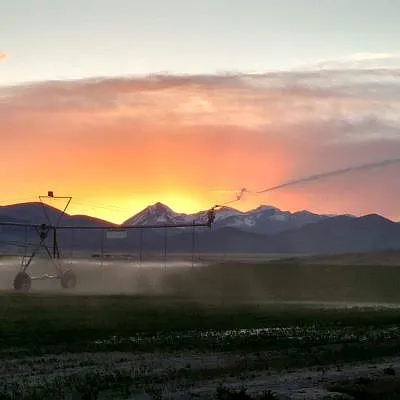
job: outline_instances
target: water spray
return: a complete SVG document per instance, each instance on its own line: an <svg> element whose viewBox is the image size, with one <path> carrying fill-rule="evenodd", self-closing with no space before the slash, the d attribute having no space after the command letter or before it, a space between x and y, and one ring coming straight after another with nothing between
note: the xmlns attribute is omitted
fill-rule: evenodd
<svg viewBox="0 0 400 400"><path fill-rule="evenodd" d="M213 208L218 208L222 206L234 203L238 201L242 200L245 193L254 194L256 195L276 190L283 188L313 181L327 178L333 176L341 175L359 170L363 170L377 168L396 164L400 163L400 158L395 158L391 159L387 159L372 163L368 163L356 166L339 169L330 171L323 173L308 176L296 179L268 188L258 191L250 191L244 188L240 190L238 194L235 199L226 202L216 206Z"/></svg>
<svg viewBox="0 0 400 400"><path fill-rule="evenodd" d="M254 193L259 194L279 189L286 187L321 179L328 178L328 177L340 175L359 170L371 169L390 165L400 163L400 158L396 158L394 159L389 159L373 163L362 164L362 165L340 169L335 170L319 174L317 174L297 179L275 186L256 192Z"/></svg>
<svg viewBox="0 0 400 400"><path fill-rule="evenodd" d="M245 193L249 191L245 188L242 188L238 194L237 194L235 199L233 200L228 201L224 203L219 204L214 206L213 209L222 207L223 206L239 201L243 198Z"/></svg>

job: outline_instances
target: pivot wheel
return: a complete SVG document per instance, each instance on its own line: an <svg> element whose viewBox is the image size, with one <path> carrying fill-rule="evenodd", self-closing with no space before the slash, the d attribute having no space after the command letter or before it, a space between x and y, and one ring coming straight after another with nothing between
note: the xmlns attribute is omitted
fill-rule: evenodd
<svg viewBox="0 0 400 400"><path fill-rule="evenodd" d="M17 291L23 292L27 292L30 290L31 284L31 279L29 275L25 272L19 272L16 276L14 280L14 289Z"/></svg>
<svg viewBox="0 0 400 400"><path fill-rule="evenodd" d="M76 275L75 275L73 271L69 270L68 269L61 277L61 284L62 288L67 289L72 289L76 287L77 281Z"/></svg>

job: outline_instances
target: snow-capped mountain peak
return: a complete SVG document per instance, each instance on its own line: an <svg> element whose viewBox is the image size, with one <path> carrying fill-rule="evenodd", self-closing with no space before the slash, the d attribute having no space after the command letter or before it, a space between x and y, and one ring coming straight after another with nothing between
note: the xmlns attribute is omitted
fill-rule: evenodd
<svg viewBox="0 0 400 400"><path fill-rule="evenodd" d="M173 211L170 207L160 202L154 204L147 207L143 210L137 214L125 221L123 225L131 226L136 225L152 225L173 224L185 222L187 218L187 214L180 214Z"/></svg>
<svg viewBox="0 0 400 400"><path fill-rule="evenodd" d="M304 225L322 220L330 216L314 214L307 211L303 211L292 213L288 211L283 211L278 208L268 205L261 205L255 209L245 212L229 207L221 207L216 210L216 217L213 225L213 229L218 229L226 227L234 227L246 231L268 234L274 234L283 231L298 228ZM194 221L199 222L206 222L208 210L202 211L192 214L177 213L167 206L159 202L149 206L131 218L125 221L124 225L155 225L191 223Z"/></svg>
<svg viewBox="0 0 400 400"><path fill-rule="evenodd" d="M243 215L243 212L240 211L230 207L225 207L225 206L218 209L217 209L215 214L216 216L215 221L218 221L223 220L229 217Z"/></svg>
<svg viewBox="0 0 400 400"><path fill-rule="evenodd" d="M252 213L257 213L265 211L272 211L270 210L277 211L282 211L278 208L273 206L267 205L261 205L256 208L250 211Z"/></svg>
<svg viewBox="0 0 400 400"><path fill-rule="evenodd" d="M171 208L164 204L160 202L158 202L154 204L147 207L144 211L145 211L149 214L157 214L164 213L173 214L175 213Z"/></svg>

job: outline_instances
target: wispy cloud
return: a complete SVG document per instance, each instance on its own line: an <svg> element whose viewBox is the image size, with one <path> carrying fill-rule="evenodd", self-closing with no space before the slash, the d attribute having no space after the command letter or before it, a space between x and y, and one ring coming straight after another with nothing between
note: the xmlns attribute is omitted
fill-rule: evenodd
<svg viewBox="0 0 400 400"><path fill-rule="evenodd" d="M46 82L0 88L0 115L3 145L9 152L2 159L3 171L12 170L16 179L27 182L26 171L14 155L18 153L26 165L33 165L28 173L36 177L39 171L47 181L56 180L72 186L76 180L91 182L92 191L104 190L105 182L108 190L123 192L129 184L136 189L150 185L159 188L184 188L198 197L213 192L220 197L209 201L215 204L231 194L216 191L223 188L245 187L256 190L309 174L400 156L400 69L391 68L387 67L368 69L340 68L248 74L187 76L159 75L141 77L103 78L73 81ZM398 204L393 201L400 193L397 183L398 170L393 167L357 176L357 182L350 176L331 181L328 185L323 183L308 186L306 191L300 188L273 193L268 201L287 208L311 208L315 210L357 212L380 211L390 215L399 214ZM384 59L383 55L364 54L355 57L357 62ZM45 153L46 163L53 163L52 171L36 162ZM351 193L339 197L340 188L352 186ZM68 154L68 161L61 159L59 154ZM374 186L374 195L368 192L370 186Z"/></svg>
<svg viewBox="0 0 400 400"><path fill-rule="evenodd" d="M7 57L8 56L4 53L0 51L0 61L2 61L6 59Z"/></svg>
<svg viewBox="0 0 400 400"><path fill-rule="evenodd" d="M98 118L104 121L123 121L135 124L141 123L162 124L174 122L181 125L204 126L232 126L255 130L288 128L285 133L292 136L294 128L306 125L312 130L321 125L334 125L341 130L340 136L347 140L351 136L358 140L357 127L362 127L364 135L374 136L379 131L378 137L391 137L398 128L398 117L400 110L400 70L381 69L368 71L342 70L338 71L290 72L248 75L214 76L158 76L138 78L99 79L64 82L46 82L39 84L3 88L1 114L18 116L24 113L30 116L49 113L60 118L72 113L82 120ZM327 140L338 140L338 134L331 134Z"/></svg>
<svg viewBox="0 0 400 400"><path fill-rule="evenodd" d="M400 66L400 53L369 52L362 52L353 54L334 60L321 60L316 63L316 67L326 69L392 69L390 68L398 69Z"/></svg>

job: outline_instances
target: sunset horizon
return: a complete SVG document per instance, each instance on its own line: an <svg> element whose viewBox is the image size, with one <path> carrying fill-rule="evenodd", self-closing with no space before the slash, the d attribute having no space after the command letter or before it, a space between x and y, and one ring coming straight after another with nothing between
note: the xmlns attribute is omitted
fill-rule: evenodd
<svg viewBox="0 0 400 400"><path fill-rule="evenodd" d="M240 191L231 191L225 190L221 192L231 192L232 196L219 197L223 201L217 202L204 203L188 202L186 206L175 205L171 202L149 198L149 201L140 200L136 203L128 199L117 204L110 202L103 202L98 198L89 199L75 198L71 195L71 201L65 212L71 216L85 216L98 219L115 224L119 225L148 208L161 204L171 209L174 213L189 215L207 211L216 207L215 209L228 208L237 210L243 213L247 213L262 207L272 207L284 212L294 213L307 212L323 215L352 215L356 217L361 217L371 214L377 214L394 222L400 222L400 216L392 216L372 210L348 212L345 210L341 212L337 212L330 209L322 207L310 208L292 206L289 204L286 206L280 206L271 202L259 200L259 202L250 200L254 195L246 195L246 197L237 201L237 197ZM36 198L22 198L0 204L0 206L14 206L32 204L43 204L54 208L63 211L66 204L66 199L58 199L56 193L54 198L49 198L44 195ZM43 214L44 221L47 214ZM129 204L137 204L130 207ZM66 196L59 193L58 193L62 197Z"/></svg>
<svg viewBox="0 0 400 400"><path fill-rule="evenodd" d="M396 14L378 3L371 3L365 8L364 19L359 19L359 1L349 3L328 1L320 5L311 1L298 2L255 1L256 8L239 1L228 4L225 0L193 5L177 0L169 5L153 0L148 3L120 0L114 5L87 0L84 6L74 0L66 5L49 3L42 9L31 2L16 1L6 6L2 14L16 21L15 25L3 23L6 28L0 50L0 108L2 155L0 161L1 205L9 204L14 199L33 199L50 188L61 195L71 195L74 200L68 210L119 223L134 213L159 201L179 212L190 213L232 200L243 187L255 192L303 177L390 159L400 159L399 89L400 47L390 38L399 31L386 22ZM288 211L307 210L317 213L362 215L376 213L395 221L400 220L398 173L398 163L371 170L359 171L256 195L248 194L233 206L244 211L265 203ZM24 43L28 34L37 44L34 51ZM371 39L360 46L359 32ZM331 27L320 23L328 14ZM364 30L367 22L378 29Z"/></svg>

